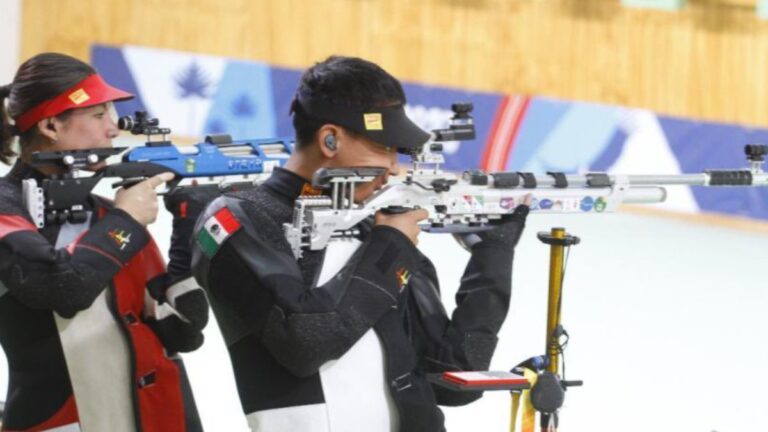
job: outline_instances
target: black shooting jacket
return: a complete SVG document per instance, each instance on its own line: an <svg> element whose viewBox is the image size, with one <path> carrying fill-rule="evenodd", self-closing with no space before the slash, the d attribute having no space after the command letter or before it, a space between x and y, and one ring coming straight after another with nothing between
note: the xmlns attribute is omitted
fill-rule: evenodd
<svg viewBox="0 0 768 432"><path fill-rule="evenodd" d="M226 195L213 202L199 220L195 232L199 235L211 217L226 207L237 222L215 252L203 251L200 241L193 241L193 272L198 282L207 292L228 348L244 413L324 402L323 388L317 369L327 361L339 358L367 331L373 327L384 348L387 383L399 415L399 430L403 432L445 431L444 417L437 405L457 406L472 402L482 395L478 392L456 392L435 386L427 381L426 374L462 370L487 370L497 343L497 334L507 314L511 293L511 280L514 246L494 241L482 242L474 246L456 297L457 306L449 318L441 302L435 266L402 233L390 227L376 226L365 230L363 245L337 276L321 287L313 287L324 253L306 251L300 261L295 259L283 234L283 223L291 222L295 200L308 186L302 178L284 169L277 169L263 185L249 191ZM406 285L396 275L405 272L411 275Z"/></svg>

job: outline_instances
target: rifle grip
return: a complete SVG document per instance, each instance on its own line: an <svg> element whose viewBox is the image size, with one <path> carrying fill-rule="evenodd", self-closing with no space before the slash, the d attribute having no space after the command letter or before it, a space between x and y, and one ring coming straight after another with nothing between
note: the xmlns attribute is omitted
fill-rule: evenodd
<svg viewBox="0 0 768 432"><path fill-rule="evenodd" d="M146 180L146 178L138 177L134 177L132 178L127 178L112 184L112 188L115 189L121 187L128 189L145 180Z"/></svg>
<svg viewBox="0 0 768 432"><path fill-rule="evenodd" d="M382 213L390 215L407 213L407 212L415 210L414 208L402 206L389 206L381 209L380 210Z"/></svg>

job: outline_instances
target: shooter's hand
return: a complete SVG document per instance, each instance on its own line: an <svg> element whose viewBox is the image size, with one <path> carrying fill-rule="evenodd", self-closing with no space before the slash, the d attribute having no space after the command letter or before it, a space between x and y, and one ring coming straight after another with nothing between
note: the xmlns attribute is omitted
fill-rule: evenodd
<svg viewBox="0 0 768 432"><path fill-rule="evenodd" d="M147 226L156 220L158 209L157 198L155 188L173 179L174 175L171 173L162 173L143 181L128 189L122 188L117 191L114 203L116 208L122 209L126 212L142 225Z"/></svg>
<svg viewBox="0 0 768 432"><path fill-rule="evenodd" d="M503 216L500 223L490 230L461 235L461 242L468 247L472 249L481 245L485 246L494 245L509 249L514 249L518 243L524 230L526 221L532 200L532 196L529 194L524 197L523 203L517 206L513 213Z"/></svg>
<svg viewBox="0 0 768 432"><path fill-rule="evenodd" d="M389 226L400 231L412 241L416 246L418 243L418 236L421 231L418 222L427 218L429 213L424 209L418 209L402 213L394 214L390 214L380 211L375 214L375 225L380 225Z"/></svg>

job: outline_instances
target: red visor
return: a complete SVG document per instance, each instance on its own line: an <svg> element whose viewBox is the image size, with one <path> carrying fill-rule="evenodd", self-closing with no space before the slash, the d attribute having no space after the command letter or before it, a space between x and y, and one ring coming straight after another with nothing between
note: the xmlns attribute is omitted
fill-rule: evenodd
<svg viewBox="0 0 768 432"><path fill-rule="evenodd" d="M44 101L21 115L15 119L16 127L20 133L26 132L40 120L55 116L69 109L88 107L108 102L132 99L134 95L110 86L97 74L93 74L54 98Z"/></svg>

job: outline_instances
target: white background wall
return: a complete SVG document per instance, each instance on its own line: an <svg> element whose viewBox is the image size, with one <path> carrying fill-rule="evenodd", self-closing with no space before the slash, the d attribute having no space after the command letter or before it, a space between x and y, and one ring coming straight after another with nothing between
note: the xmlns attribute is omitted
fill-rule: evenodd
<svg viewBox="0 0 768 432"><path fill-rule="evenodd" d="M0 48L0 85L4 85L12 81L14 75L19 63L20 48L21 4L21 0L0 0Z"/></svg>

